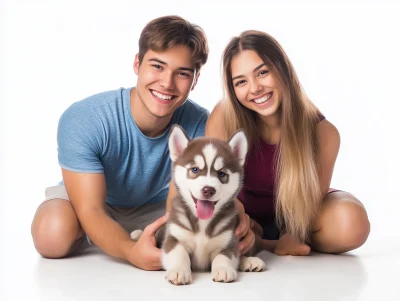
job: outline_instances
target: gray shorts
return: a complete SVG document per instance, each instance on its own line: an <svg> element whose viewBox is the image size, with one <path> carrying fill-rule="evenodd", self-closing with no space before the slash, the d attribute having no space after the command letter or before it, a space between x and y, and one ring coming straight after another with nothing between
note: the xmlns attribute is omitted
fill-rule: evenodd
<svg viewBox="0 0 400 301"><path fill-rule="evenodd" d="M166 210L166 201L153 204L149 204L137 207L128 208L124 207L113 206L106 203L105 209L107 213L111 218L117 222L129 233L135 230L139 229L143 230L146 226L152 223L157 219L165 214ZM45 202L53 199L60 199L69 200L67 192L64 185L59 185L55 186L49 187L45 189ZM84 237L84 239L91 244L89 237ZM81 249L85 243L82 243Z"/></svg>

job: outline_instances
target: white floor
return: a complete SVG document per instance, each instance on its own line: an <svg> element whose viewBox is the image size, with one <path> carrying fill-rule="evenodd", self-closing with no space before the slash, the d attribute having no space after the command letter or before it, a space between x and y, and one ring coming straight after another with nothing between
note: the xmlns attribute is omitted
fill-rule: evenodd
<svg viewBox="0 0 400 301"><path fill-rule="evenodd" d="M144 1L23 1L1 0L0 13L5 28L0 34L0 53L4 80L0 80L0 228L0 301L19 300L39 301L54 300L186 300L191 301L238 300L242 301L297 300L317 301L340 300L385 301L400 300L400 204L398 195L400 162L399 131L399 100L400 40L395 28L399 28L399 1L332 1L328 4L321 1L277 1L269 0L223 1L204 1L195 8L181 0L163 1ZM347 255L333 256L314 254L308 257L277 257L268 253L261 254L269 269L265 273L241 273L237 282L229 284L212 283L209 273L196 274L192 285L177 288L164 280L164 272L146 272L112 259L98 252L79 257L60 260L47 260L40 258L34 249L30 234L30 224L36 208L43 199L45 187L56 184L62 177L57 159L56 133L59 116L73 102L98 92L134 85L136 80L131 68L140 29L152 18L171 13L181 15L202 26L209 37L210 58L191 97L211 111L220 96L220 56L230 37L248 29L265 30L277 38L289 55L309 96L341 133L341 147L331 186L353 193L365 204L370 218L372 229L368 242L361 248Z"/></svg>
<svg viewBox="0 0 400 301"><path fill-rule="evenodd" d="M38 256L28 238L22 242L13 230L6 231L5 266L3 279L5 297L1 300L132 300L253 300L364 300L400 300L400 294L398 272L400 268L400 245L398 241L370 236L369 242L359 249L348 254L340 256L316 254L306 257L279 257L266 252L259 254L265 260L268 270L260 273L239 273L239 280L234 283L224 284L211 282L210 273L200 273L194 274L192 285L176 287L164 280L164 272L151 272L143 271L129 265L106 256L97 249L88 250L86 254L72 258L57 260L44 259Z"/></svg>

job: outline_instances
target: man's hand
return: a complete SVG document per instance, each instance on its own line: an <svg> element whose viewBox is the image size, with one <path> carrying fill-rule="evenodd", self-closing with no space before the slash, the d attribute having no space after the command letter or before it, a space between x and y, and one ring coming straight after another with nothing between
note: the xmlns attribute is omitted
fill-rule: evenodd
<svg viewBox="0 0 400 301"><path fill-rule="evenodd" d="M236 207L237 211L238 210L240 222L238 226L235 231L235 234L241 241L239 245L240 253L244 254L250 250L253 246L255 242L255 236L252 230L251 229L252 225L252 221L249 217L245 212L243 204L237 199L235 199Z"/></svg>
<svg viewBox="0 0 400 301"><path fill-rule="evenodd" d="M165 224L167 220L167 214L158 219L154 222L146 227L138 240L131 249L127 257L130 262L137 267L144 270L158 270L162 269L161 254L161 250L156 247L156 243L155 234L159 228Z"/></svg>

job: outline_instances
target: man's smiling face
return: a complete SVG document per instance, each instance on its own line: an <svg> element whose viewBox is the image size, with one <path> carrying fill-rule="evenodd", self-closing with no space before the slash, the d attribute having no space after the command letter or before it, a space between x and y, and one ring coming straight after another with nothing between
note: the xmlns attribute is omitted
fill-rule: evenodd
<svg viewBox="0 0 400 301"><path fill-rule="evenodd" d="M149 49L144 56L142 62L139 62L138 55L136 55L134 66L135 73L138 75L136 90L140 100L151 115L161 118L171 115L179 107L184 104L188 97L190 91L195 87L199 73L195 69L195 65L193 61L191 49L185 46L178 45L170 48L164 51L157 52Z"/></svg>

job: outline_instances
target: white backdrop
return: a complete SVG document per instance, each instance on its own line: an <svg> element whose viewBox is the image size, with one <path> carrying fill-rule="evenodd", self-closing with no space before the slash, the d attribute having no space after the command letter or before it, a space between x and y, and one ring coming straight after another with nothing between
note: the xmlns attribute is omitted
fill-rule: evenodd
<svg viewBox="0 0 400 301"><path fill-rule="evenodd" d="M147 22L160 15L177 14L202 26L209 38L210 56L191 98L211 110L221 96L221 79L220 60L222 51L230 38L247 29L263 30L273 35L282 45L291 59L307 93L329 120L335 124L341 133L342 143L331 186L351 192L361 199L368 210L372 226L371 239L394 237L399 238L399 223L400 206L397 192L399 163L398 125L400 52L399 37L400 22L398 18L400 8L396 1L337 1L330 3L315 1L251 1L154 1L85 1L81 0L55 1L3 1L1 10L4 32L1 49L4 66L2 84L4 91L1 101L2 120L4 131L0 155L4 161L1 168L3 175L2 220L6 242L12 246L9 252L16 252L14 246L24 246L24 254L35 254L30 238L30 224L36 208L43 200L45 187L57 183L61 176L57 160L56 130L59 117L66 108L73 103L95 93L135 85L136 79L132 66L138 47L139 34Z"/></svg>

